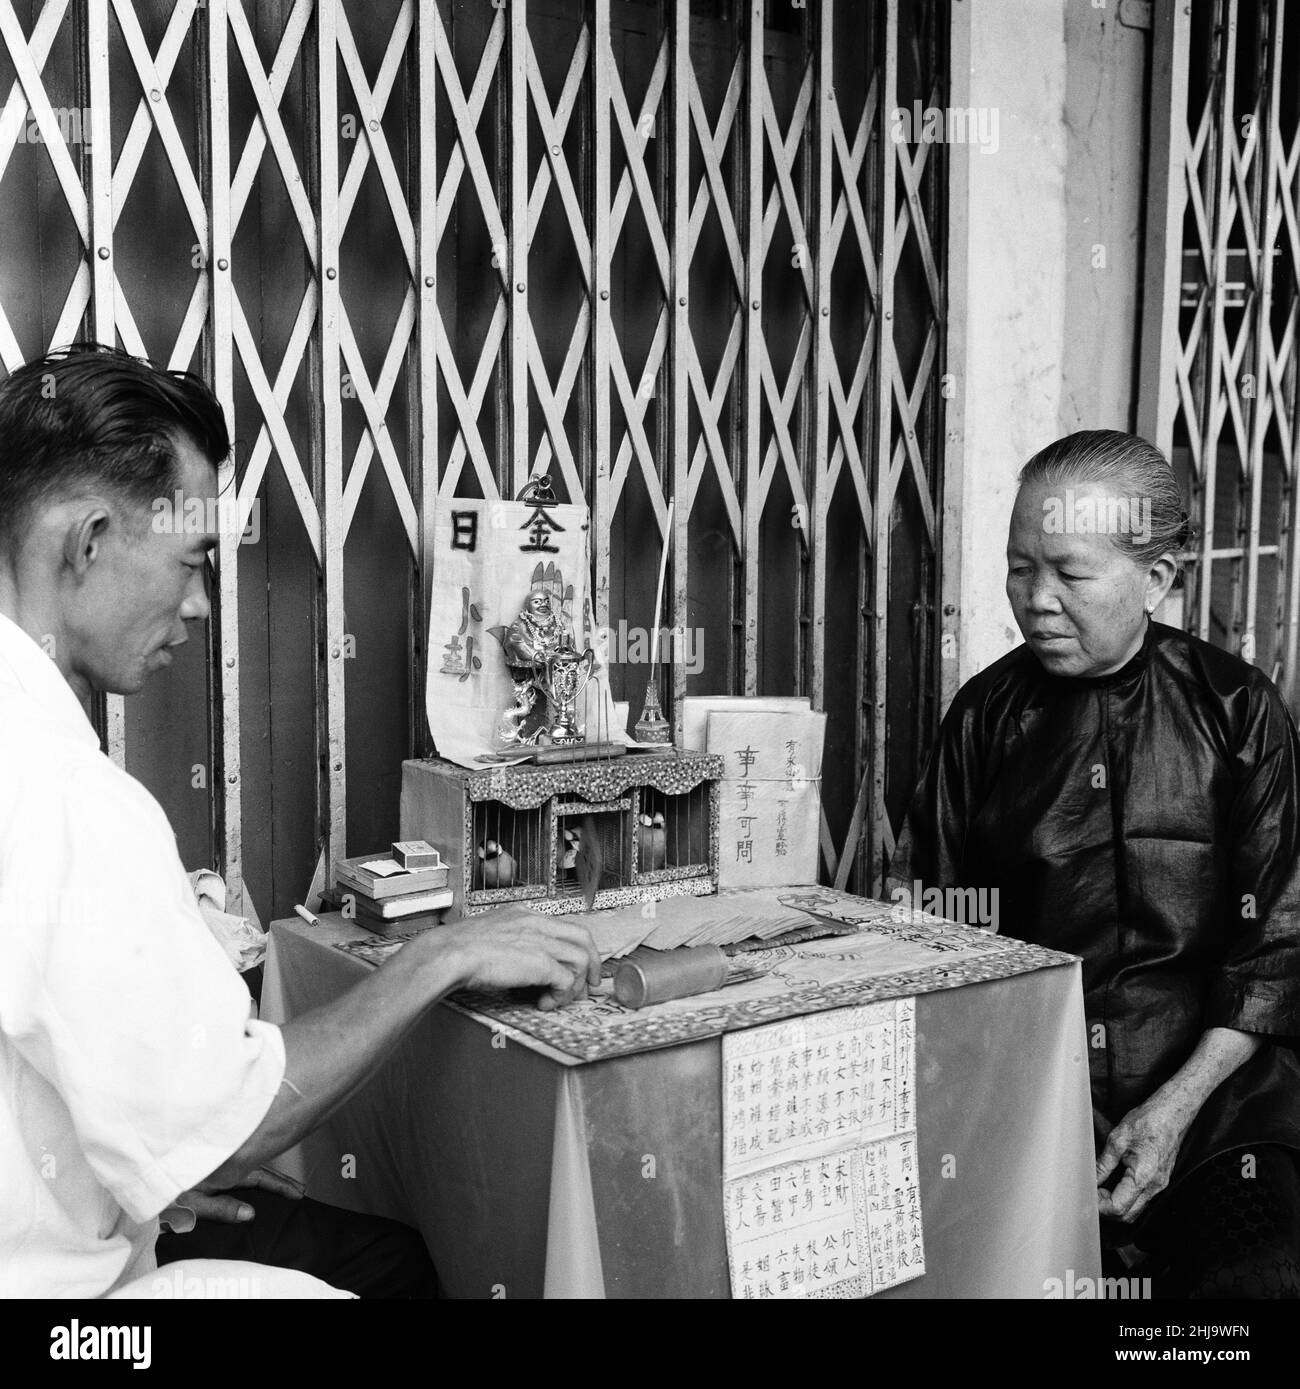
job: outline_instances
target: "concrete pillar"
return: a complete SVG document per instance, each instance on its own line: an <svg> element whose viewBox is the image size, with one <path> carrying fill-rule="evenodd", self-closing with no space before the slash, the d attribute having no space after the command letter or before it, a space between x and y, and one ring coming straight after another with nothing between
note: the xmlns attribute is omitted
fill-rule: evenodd
<svg viewBox="0 0 1300 1389"><path fill-rule="evenodd" d="M949 363L956 395L949 403L949 524L958 519L960 583L945 586L945 601L957 605L957 683L964 682L1021 641L1005 596L1005 545L1017 471L1035 451L1067 432L1093 427L1132 427L1144 131L1145 33L1119 23L1119 0L953 0L951 105L976 109L980 129L997 129L997 141L951 148ZM946 670L945 695L956 687Z"/></svg>

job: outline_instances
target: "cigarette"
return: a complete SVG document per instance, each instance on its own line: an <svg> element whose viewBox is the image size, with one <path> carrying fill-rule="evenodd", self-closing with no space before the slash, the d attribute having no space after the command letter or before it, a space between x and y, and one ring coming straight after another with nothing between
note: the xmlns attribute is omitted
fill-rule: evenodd
<svg viewBox="0 0 1300 1389"><path fill-rule="evenodd" d="M304 906L300 904L294 906L294 912L305 922L311 926L318 926L320 923L318 918Z"/></svg>

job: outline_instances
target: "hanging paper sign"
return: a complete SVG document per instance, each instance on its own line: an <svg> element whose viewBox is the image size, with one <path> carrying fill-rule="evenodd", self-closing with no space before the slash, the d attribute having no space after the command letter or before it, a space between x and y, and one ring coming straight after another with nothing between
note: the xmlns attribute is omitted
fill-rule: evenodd
<svg viewBox="0 0 1300 1389"><path fill-rule="evenodd" d="M589 592L587 508L577 505L455 499L438 507L434 524L434 560L428 648L426 702L429 724L439 755L467 768L532 750L530 740L543 742L551 711L537 686L527 689L531 669L541 669L562 636L570 638L578 653L593 649L590 677L575 696L575 721L589 742L629 740L614 716L603 652L597 640Z"/></svg>

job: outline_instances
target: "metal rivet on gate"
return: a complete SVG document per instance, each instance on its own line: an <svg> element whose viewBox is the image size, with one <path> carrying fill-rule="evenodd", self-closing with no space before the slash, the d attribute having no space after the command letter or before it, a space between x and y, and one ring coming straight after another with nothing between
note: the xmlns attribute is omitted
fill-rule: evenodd
<svg viewBox="0 0 1300 1389"><path fill-rule="evenodd" d="M829 306L823 306L821 312L823 316L828 316L830 311L829 310Z"/></svg>
<svg viewBox="0 0 1300 1389"><path fill-rule="evenodd" d="M378 131L379 127L379 121L376 119L372 119L369 123L369 127L371 131Z"/></svg>
<svg viewBox="0 0 1300 1389"><path fill-rule="evenodd" d="M753 310L758 310L760 307L760 301L756 298L752 303Z"/></svg>
<svg viewBox="0 0 1300 1389"><path fill-rule="evenodd" d="M521 293L525 292L525 282L521 281L516 286L518 292Z"/></svg>
<svg viewBox="0 0 1300 1389"><path fill-rule="evenodd" d="M224 258L218 258L217 265L218 270L223 271L228 270L229 266L228 260Z"/></svg>
<svg viewBox="0 0 1300 1389"><path fill-rule="evenodd" d="M326 269L326 278L333 281L337 276L337 270L332 267Z"/></svg>
<svg viewBox="0 0 1300 1389"><path fill-rule="evenodd" d="M338 761L333 764L334 771L343 771L343 763L340 761Z"/></svg>
<svg viewBox="0 0 1300 1389"><path fill-rule="evenodd" d="M551 145L551 154L558 157L560 154L560 147L557 145Z"/></svg>
<svg viewBox="0 0 1300 1389"><path fill-rule="evenodd" d="M892 316L892 311L886 311L883 317L887 320L891 320L893 315Z"/></svg>
<svg viewBox="0 0 1300 1389"><path fill-rule="evenodd" d="M160 90L155 88L150 90L150 99L155 102L159 102L161 99L161 94Z"/></svg>
<svg viewBox="0 0 1300 1389"><path fill-rule="evenodd" d="M687 307L687 297L684 295L679 297L679 305L683 307Z"/></svg>
<svg viewBox="0 0 1300 1389"><path fill-rule="evenodd" d="M425 277L424 283L426 287L433 288L435 284L434 276L430 275Z"/></svg>
<svg viewBox="0 0 1300 1389"><path fill-rule="evenodd" d="M238 781L238 774L233 772L228 775L227 781L231 785L235 785Z"/></svg>
<svg viewBox="0 0 1300 1389"><path fill-rule="evenodd" d="M227 658L226 663L227 667L233 669L236 664L236 658L232 657Z"/></svg>
<svg viewBox="0 0 1300 1389"><path fill-rule="evenodd" d="M99 259L108 260L110 253L108 246L101 246L98 250Z"/></svg>
<svg viewBox="0 0 1300 1389"><path fill-rule="evenodd" d="M334 648L331 653L333 659L340 659L340 648Z"/></svg>
<svg viewBox="0 0 1300 1389"><path fill-rule="evenodd" d="M610 296L608 289L605 289L600 292L600 298L603 300L608 300Z"/></svg>

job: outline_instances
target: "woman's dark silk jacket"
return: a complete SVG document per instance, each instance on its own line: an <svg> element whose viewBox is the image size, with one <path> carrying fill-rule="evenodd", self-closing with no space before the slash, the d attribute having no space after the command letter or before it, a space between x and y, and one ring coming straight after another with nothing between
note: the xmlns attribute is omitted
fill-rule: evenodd
<svg viewBox="0 0 1300 1389"><path fill-rule="evenodd" d="M1274 1037L1209 1097L1183 1143L1173 1181L1218 1152L1270 1141L1300 1148L1300 1066L1290 1044L1300 1039L1300 742L1280 694L1261 671L1174 628L1150 622L1139 653L1117 673L1087 680L1051 676L1023 645L969 681L954 699L909 812L889 874L892 883L995 889L1000 932L1082 957L1093 1099L1099 1136L1170 1078L1212 1025Z"/></svg>

